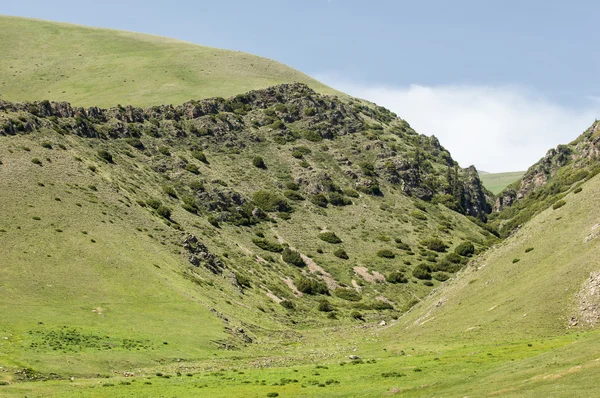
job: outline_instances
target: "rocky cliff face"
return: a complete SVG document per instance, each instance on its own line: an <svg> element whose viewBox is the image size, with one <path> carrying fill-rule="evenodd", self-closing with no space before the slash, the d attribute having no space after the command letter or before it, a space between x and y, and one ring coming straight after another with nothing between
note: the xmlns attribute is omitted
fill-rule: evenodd
<svg viewBox="0 0 600 398"><path fill-rule="evenodd" d="M596 165L600 151L600 122L596 121L593 125L574 141L567 145L560 145L554 149L550 149L542 159L528 169L526 173L519 182L507 188L497 196L493 209L494 212L499 212L553 182L561 170L564 175L566 172L565 167L569 168L571 172L578 170L588 170L591 166ZM585 177L582 172L578 174Z"/></svg>

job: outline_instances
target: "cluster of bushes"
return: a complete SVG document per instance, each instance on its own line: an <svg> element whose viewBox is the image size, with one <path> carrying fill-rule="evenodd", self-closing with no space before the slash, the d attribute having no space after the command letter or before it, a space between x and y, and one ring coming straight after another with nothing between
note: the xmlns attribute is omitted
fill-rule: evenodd
<svg viewBox="0 0 600 398"><path fill-rule="evenodd" d="M448 247L447 246L441 239L433 237L423 241L420 243L424 246L428 248L427 249L437 252L446 252L446 251Z"/></svg>
<svg viewBox="0 0 600 398"><path fill-rule="evenodd" d="M403 272L399 271L393 271L386 276L386 281L390 283L396 284L401 283L408 283L408 279L405 276Z"/></svg>
<svg viewBox="0 0 600 398"><path fill-rule="evenodd" d="M378 257L384 258L391 259L395 258L395 254L390 250L388 249L384 249L380 250L376 253Z"/></svg>
<svg viewBox="0 0 600 398"><path fill-rule="evenodd" d="M324 283L311 278L299 277L294 281L297 289L301 292L305 294L314 295L318 294L327 295L329 294L328 288Z"/></svg>
<svg viewBox="0 0 600 398"><path fill-rule="evenodd" d="M264 211L273 212L275 211L280 212L287 212L291 211L291 207L288 204L283 198L276 194L265 190L261 190L253 193L253 201L255 205Z"/></svg>
<svg viewBox="0 0 600 398"><path fill-rule="evenodd" d="M305 262L297 251L287 248L285 248L282 253L282 259L287 263L295 266L302 267L306 266Z"/></svg>
<svg viewBox="0 0 600 398"><path fill-rule="evenodd" d="M353 289L339 288L334 291L335 296L345 300L350 301L356 302L361 300L362 299L361 295L354 290Z"/></svg>
<svg viewBox="0 0 600 398"><path fill-rule="evenodd" d="M257 246L262 249L266 251L277 253L279 253L283 251L283 246L278 243L267 240L267 239L256 238L251 241Z"/></svg>

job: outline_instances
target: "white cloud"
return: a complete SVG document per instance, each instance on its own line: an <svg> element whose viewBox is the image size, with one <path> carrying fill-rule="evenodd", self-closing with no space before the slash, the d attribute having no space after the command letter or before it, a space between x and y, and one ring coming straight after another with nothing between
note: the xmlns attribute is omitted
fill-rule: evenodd
<svg viewBox="0 0 600 398"><path fill-rule="evenodd" d="M545 154L548 149L573 140L600 117L600 104L594 102L584 109L569 108L555 103L531 91L513 86L494 87L480 86L442 86L428 87L416 85L398 88L351 83L329 75L320 75L319 80L348 94L371 101L390 109L409 122L417 132L428 135L435 135L462 167L474 164L478 169L493 172L525 170Z"/></svg>

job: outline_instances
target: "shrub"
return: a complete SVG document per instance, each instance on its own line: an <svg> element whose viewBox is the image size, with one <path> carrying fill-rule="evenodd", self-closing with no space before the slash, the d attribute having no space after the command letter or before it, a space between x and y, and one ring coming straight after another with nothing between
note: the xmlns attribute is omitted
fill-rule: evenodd
<svg viewBox="0 0 600 398"><path fill-rule="evenodd" d="M294 191L298 191L300 189L299 185L293 182L289 181L285 183L285 185L286 189Z"/></svg>
<svg viewBox="0 0 600 398"><path fill-rule="evenodd" d="M313 107L307 107L306 109L305 107L304 114L306 116L312 116L316 115L316 109Z"/></svg>
<svg viewBox="0 0 600 398"><path fill-rule="evenodd" d="M279 253L283 251L283 247L279 244L265 239L254 238L256 239L252 239L252 241L255 245L264 250L272 252Z"/></svg>
<svg viewBox="0 0 600 398"><path fill-rule="evenodd" d="M321 193L317 193L319 194L312 195L310 198L311 203L315 204L317 206L321 207L326 208L328 204L328 200L326 196Z"/></svg>
<svg viewBox="0 0 600 398"><path fill-rule="evenodd" d="M311 295L322 294L326 295L328 292L327 286L323 283L316 280L303 277L301 277L295 280L295 284L298 290L303 293Z"/></svg>
<svg viewBox="0 0 600 398"><path fill-rule="evenodd" d="M141 149L140 150L144 149L144 146L142 142L139 138L133 137L125 139L125 140L127 144L137 149Z"/></svg>
<svg viewBox="0 0 600 398"><path fill-rule="evenodd" d="M283 259L286 263L300 267L302 267L306 266L306 264L299 253L298 252L288 248L283 249L282 257Z"/></svg>
<svg viewBox="0 0 600 398"><path fill-rule="evenodd" d="M403 272L397 271L393 271L386 276L386 281L390 283L396 284L399 283L408 283L408 279L405 276Z"/></svg>
<svg viewBox="0 0 600 398"><path fill-rule="evenodd" d="M42 164L41 160L37 158L34 158L30 161L34 164L41 166Z"/></svg>
<svg viewBox="0 0 600 398"><path fill-rule="evenodd" d="M291 301L287 300L282 300L280 303L281 306L287 309L291 310L295 309L295 305Z"/></svg>
<svg viewBox="0 0 600 398"><path fill-rule="evenodd" d="M192 152L192 157L199 161L203 162L204 163L208 163L207 160L206 155L200 150L196 150Z"/></svg>
<svg viewBox="0 0 600 398"><path fill-rule="evenodd" d="M353 189L344 189L343 191L344 195L349 196L347 197L358 198L359 196L359 192Z"/></svg>
<svg viewBox="0 0 600 398"><path fill-rule="evenodd" d="M109 163L113 163L113 158L111 153L106 150L99 150L98 152L98 156L105 161Z"/></svg>
<svg viewBox="0 0 600 398"><path fill-rule="evenodd" d="M395 258L395 254L390 250L388 249L384 249L380 250L376 253L378 257L384 258L391 259Z"/></svg>
<svg viewBox="0 0 600 398"><path fill-rule="evenodd" d="M348 301L356 302L361 300L362 299L361 295L354 290L351 289L339 288L334 291L335 296Z"/></svg>
<svg viewBox="0 0 600 398"><path fill-rule="evenodd" d="M321 300L318 305L317 310L323 312L331 312L335 309L333 307L328 300Z"/></svg>
<svg viewBox="0 0 600 398"><path fill-rule="evenodd" d="M364 321L364 317L363 316L360 312L356 311L354 311L349 315L354 319Z"/></svg>
<svg viewBox="0 0 600 398"><path fill-rule="evenodd" d="M167 146L160 146L158 149L158 151L162 154L166 156L170 156L171 155L170 150Z"/></svg>
<svg viewBox="0 0 600 398"><path fill-rule="evenodd" d="M572 192L575 194L577 194L581 192L583 190L581 189L583 188L579 187L577 188Z"/></svg>
<svg viewBox="0 0 600 398"><path fill-rule="evenodd" d="M434 286L433 282L430 281L430 280L426 280L422 283L426 286Z"/></svg>
<svg viewBox="0 0 600 398"><path fill-rule="evenodd" d="M253 162L252 160L254 166L261 169L266 169L266 165L262 157L258 156L257 156L253 158Z"/></svg>
<svg viewBox="0 0 600 398"><path fill-rule="evenodd" d="M321 134L317 131L313 130L309 130L304 133L304 138L310 141L315 142L319 142L323 140L323 138Z"/></svg>
<svg viewBox="0 0 600 398"><path fill-rule="evenodd" d="M43 142L42 141L41 146L44 148L48 149L52 149L52 146L50 142Z"/></svg>
<svg viewBox="0 0 600 398"><path fill-rule="evenodd" d="M278 397L279 395L279 393L275 392L268 392L266 396L270 398Z"/></svg>
<svg viewBox="0 0 600 398"><path fill-rule="evenodd" d="M160 216L166 219L170 219L171 215L171 209L163 205L161 205L156 209L156 213Z"/></svg>
<svg viewBox="0 0 600 398"><path fill-rule="evenodd" d="M559 209L559 208L563 207L566 203L564 200L560 200L557 202L552 206L553 210Z"/></svg>
<svg viewBox="0 0 600 398"><path fill-rule="evenodd" d="M211 216L208 217L207 220L210 224L217 228L220 228L220 226L219 222L216 217L215 217L211 215Z"/></svg>
<svg viewBox="0 0 600 398"><path fill-rule="evenodd" d="M328 202L335 206L345 206L350 205L353 203L349 199L345 197L341 194L337 192L332 192L328 194Z"/></svg>
<svg viewBox="0 0 600 398"><path fill-rule="evenodd" d="M175 190L172 186L163 186L163 190L166 194L170 196L170 197L177 198L177 194Z"/></svg>
<svg viewBox="0 0 600 398"><path fill-rule="evenodd" d="M413 269L412 273L414 277L418 279L427 280L431 279L431 270L428 265L423 264L419 264Z"/></svg>
<svg viewBox="0 0 600 398"><path fill-rule="evenodd" d="M462 261L462 257L456 253L450 253L445 256L445 259L451 263L456 264L460 264Z"/></svg>
<svg viewBox="0 0 600 398"><path fill-rule="evenodd" d="M187 165L186 163L185 170L187 171L197 175L200 172L198 166L192 163L188 163Z"/></svg>
<svg viewBox="0 0 600 398"><path fill-rule="evenodd" d="M457 254L465 257L474 254L475 249L473 244L469 241L465 241L460 244L455 248L454 252Z"/></svg>
<svg viewBox="0 0 600 398"><path fill-rule="evenodd" d="M276 121L272 123L269 127L275 130L280 130L285 128L285 124L280 120L276 120Z"/></svg>
<svg viewBox="0 0 600 398"><path fill-rule="evenodd" d="M443 272L437 272L433 274L433 278L441 282L443 282L449 279L449 275Z"/></svg>
<svg viewBox="0 0 600 398"><path fill-rule="evenodd" d="M362 162L358 164L362 172L367 176L374 176L376 175L375 170L375 168L373 164L369 162Z"/></svg>
<svg viewBox="0 0 600 398"><path fill-rule="evenodd" d="M446 245L441 239L437 238L430 238L430 239L423 241L422 244L428 248L430 250L437 252L446 252L447 247Z"/></svg>
<svg viewBox="0 0 600 398"><path fill-rule="evenodd" d="M319 238L327 243L336 244L342 243L342 241L335 233L330 231L325 231L327 232L322 232L319 234Z"/></svg>
<svg viewBox="0 0 600 398"><path fill-rule="evenodd" d="M150 207L154 209L158 209L161 205L162 203L158 200L154 198L149 198L151 199L146 200L146 204Z"/></svg>
<svg viewBox="0 0 600 398"><path fill-rule="evenodd" d="M293 190L288 189L284 191L284 196L288 199L296 201L301 201L305 199L301 194Z"/></svg>
<svg viewBox="0 0 600 398"><path fill-rule="evenodd" d="M416 211L413 211L409 214L414 218L415 218L419 220L427 220L427 218L426 214L421 211L414 210Z"/></svg>
<svg viewBox="0 0 600 398"><path fill-rule="evenodd" d="M518 258L514 258L512 261L512 263L517 263L521 260Z"/></svg>
<svg viewBox="0 0 600 398"><path fill-rule="evenodd" d="M534 250L534 248L532 247L528 247L525 251L525 253L528 253Z"/></svg>
<svg viewBox="0 0 600 398"><path fill-rule="evenodd" d="M379 311L384 310L393 310L394 308L390 303L378 300L379 301L377 301L371 305L371 309Z"/></svg>
<svg viewBox="0 0 600 398"><path fill-rule="evenodd" d="M264 190L260 190L253 194L253 200L257 207L258 207L264 211L273 211L286 212L291 210L291 209L285 200L278 195L269 191Z"/></svg>
<svg viewBox="0 0 600 398"><path fill-rule="evenodd" d="M193 180L195 181L191 181L189 184L190 189L194 191L204 191L204 186L203 182L198 180Z"/></svg>
<svg viewBox="0 0 600 398"><path fill-rule="evenodd" d="M340 248L336 250L332 253L338 258L346 260L350 258L349 257L347 253L342 249Z"/></svg>

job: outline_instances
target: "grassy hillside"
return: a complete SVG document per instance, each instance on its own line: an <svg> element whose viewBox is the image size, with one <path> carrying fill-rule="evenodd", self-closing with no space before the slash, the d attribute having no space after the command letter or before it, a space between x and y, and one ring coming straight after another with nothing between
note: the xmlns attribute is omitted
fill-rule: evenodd
<svg viewBox="0 0 600 398"><path fill-rule="evenodd" d="M113 30L92 28L67 24L4 16L0 17L0 99L11 101L25 101L42 100L67 101L76 106L98 106L103 107L129 104L137 106L148 106L162 104L178 104L188 100L212 97L228 97L239 93L283 83L302 82L322 93L338 93L301 72L274 61L241 52L217 49L161 37Z"/></svg>
<svg viewBox="0 0 600 398"><path fill-rule="evenodd" d="M525 171L519 171L517 172L495 173L484 173L480 172L480 177L482 182L486 188L496 195L506 188L508 186L518 180L524 175Z"/></svg>

